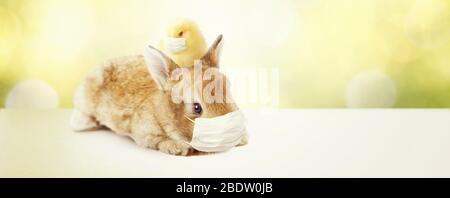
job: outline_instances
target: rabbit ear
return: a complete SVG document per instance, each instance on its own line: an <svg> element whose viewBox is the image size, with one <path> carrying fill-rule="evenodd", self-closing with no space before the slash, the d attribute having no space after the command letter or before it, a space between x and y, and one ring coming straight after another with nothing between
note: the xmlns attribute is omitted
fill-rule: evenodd
<svg viewBox="0 0 450 198"><path fill-rule="evenodd" d="M152 46L148 46L145 50L143 54L146 66L153 79L159 87L161 90L165 90L166 91L170 89L169 80L170 72L171 72L176 68L178 67L172 60L160 51Z"/></svg>
<svg viewBox="0 0 450 198"><path fill-rule="evenodd" d="M223 43L223 36L221 35L219 35L213 43L206 53L202 58L202 61L204 65L208 65L210 67L219 67L219 58L221 50Z"/></svg>

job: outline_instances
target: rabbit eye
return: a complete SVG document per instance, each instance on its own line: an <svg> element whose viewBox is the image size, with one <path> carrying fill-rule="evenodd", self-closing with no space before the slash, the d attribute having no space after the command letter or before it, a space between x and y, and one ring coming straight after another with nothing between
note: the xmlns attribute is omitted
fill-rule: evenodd
<svg viewBox="0 0 450 198"><path fill-rule="evenodd" d="M184 32L182 31L178 33L178 36L181 37L183 36Z"/></svg>
<svg viewBox="0 0 450 198"><path fill-rule="evenodd" d="M202 108L200 104L198 103L194 103L193 108L194 113L198 115L200 115L202 112Z"/></svg>

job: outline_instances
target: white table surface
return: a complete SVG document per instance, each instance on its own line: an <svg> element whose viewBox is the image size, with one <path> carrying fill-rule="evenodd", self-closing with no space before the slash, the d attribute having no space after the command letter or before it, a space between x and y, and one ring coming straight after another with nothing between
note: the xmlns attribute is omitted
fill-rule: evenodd
<svg viewBox="0 0 450 198"><path fill-rule="evenodd" d="M0 177L450 177L450 110L314 110L250 110L244 111L249 121L250 145L236 148L226 153L189 157L172 156L148 149L138 147L129 139L106 131L84 132L74 132L70 130L68 123L71 110L0 110Z"/></svg>

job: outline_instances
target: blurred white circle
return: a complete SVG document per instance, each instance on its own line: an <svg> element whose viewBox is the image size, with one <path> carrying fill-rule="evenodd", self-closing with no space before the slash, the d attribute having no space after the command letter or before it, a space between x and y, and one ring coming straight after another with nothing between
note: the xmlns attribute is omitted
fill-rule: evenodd
<svg viewBox="0 0 450 198"><path fill-rule="evenodd" d="M8 94L6 100L5 107L7 108L44 109L50 109L57 108L59 103L58 95L54 89L50 85L43 81L39 80L29 80L18 83Z"/></svg>
<svg viewBox="0 0 450 198"><path fill-rule="evenodd" d="M381 72L377 71L366 71L368 72L363 72L355 76L348 85L346 95L346 101L347 107L352 108L389 108L394 106L396 101L397 93L395 84L393 80L387 75Z"/></svg>

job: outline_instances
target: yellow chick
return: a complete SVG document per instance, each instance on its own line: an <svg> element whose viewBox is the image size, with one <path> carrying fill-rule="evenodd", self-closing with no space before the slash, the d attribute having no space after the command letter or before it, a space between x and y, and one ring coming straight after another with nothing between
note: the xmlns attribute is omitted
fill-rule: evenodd
<svg viewBox="0 0 450 198"><path fill-rule="evenodd" d="M169 56L177 64L182 67L189 67L193 66L195 60L199 59L203 56L207 49L206 42L198 26L194 21L184 18L180 18L172 22L168 27L166 31L165 38L161 39L158 48Z"/></svg>

